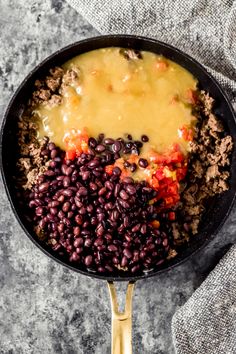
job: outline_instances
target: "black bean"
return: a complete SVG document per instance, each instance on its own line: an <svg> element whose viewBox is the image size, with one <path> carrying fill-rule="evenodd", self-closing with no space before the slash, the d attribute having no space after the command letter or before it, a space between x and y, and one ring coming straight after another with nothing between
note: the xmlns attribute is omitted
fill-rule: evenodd
<svg viewBox="0 0 236 354"><path fill-rule="evenodd" d="M113 210L113 211L111 215L111 219L112 221L116 221L119 217L119 212L117 210Z"/></svg>
<svg viewBox="0 0 236 354"><path fill-rule="evenodd" d="M89 179L91 174L89 171L85 171L81 173L81 174L83 181L85 181Z"/></svg>
<svg viewBox="0 0 236 354"><path fill-rule="evenodd" d="M112 172L114 174L112 175L119 176L121 175L121 169L120 168L116 166L113 170Z"/></svg>
<svg viewBox="0 0 236 354"><path fill-rule="evenodd" d="M131 184L135 182L134 181L132 177L124 177L123 179L123 183Z"/></svg>
<svg viewBox="0 0 236 354"><path fill-rule="evenodd" d="M112 259L112 261L115 265L118 264L119 264L119 260L115 255Z"/></svg>
<svg viewBox="0 0 236 354"><path fill-rule="evenodd" d="M136 265L132 267L131 270L132 273L136 273L140 268L140 265Z"/></svg>
<svg viewBox="0 0 236 354"><path fill-rule="evenodd" d="M51 177L55 176L55 172L51 170L48 170L44 172L44 176L48 176Z"/></svg>
<svg viewBox="0 0 236 354"><path fill-rule="evenodd" d="M136 163L132 163L130 166L130 171L132 172L136 172L134 171L138 168L137 167Z"/></svg>
<svg viewBox="0 0 236 354"><path fill-rule="evenodd" d="M98 188L99 187L95 184L97 183L91 182L90 181L89 186L90 188L93 192L97 190Z"/></svg>
<svg viewBox="0 0 236 354"><path fill-rule="evenodd" d="M111 244L112 245L108 245L108 250L111 252L116 252L118 249L115 245Z"/></svg>
<svg viewBox="0 0 236 354"><path fill-rule="evenodd" d="M62 191L62 193L64 196L71 197L73 195L73 191L69 189L64 189L66 190Z"/></svg>
<svg viewBox="0 0 236 354"><path fill-rule="evenodd" d="M112 182L108 181L105 182L105 187L110 190L112 191L114 188L114 184Z"/></svg>
<svg viewBox="0 0 236 354"><path fill-rule="evenodd" d="M130 220L128 216L125 216L123 222L125 227L127 228L130 224Z"/></svg>
<svg viewBox="0 0 236 354"><path fill-rule="evenodd" d="M70 178L69 176L66 176L64 177L62 182L64 187L66 188L70 186L70 181L71 183Z"/></svg>
<svg viewBox="0 0 236 354"><path fill-rule="evenodd" d="M104 195L107 191L108 190L104 187L103 187L99 190L98 195L100 196Z"/></svg>
<svg viewBox="0 0 236 354"><path fill-rule="evenodd" d="M131 251L127 248L126 247L123 251L124 256L125 256L129 259L133 257L131 256L133 256Z"/></svg>
<svg viewBox="0 0 236 354"><path fill-rule="evenodd" d="M66 174L67 166L66 164L62 164L61 169L61 170L64 175Z"/></svg>
<svg viewBox="0 0 236 354"><path fill-rule="evenodd" d="M105 161L108 163L112 161L113 157L113 156L110 152L106 151L105 154Z"/></svg>
<svg viewBox="0 0 236 354"><path fill-rule="evenodd" d="M69 203L68 201L64 203L62 207L63 212L68 212L69 211L71 206L70 201Z"/></svg>
<svg viewBox="0 0 236 354"><path fill-rule="evenodd" d="M49 166L54 169L56 167L57 163L54 161L50 161Z"/></svg>
<svg viewBox="0 0 236 354"><path fill-rule="evenodd" d="M108 210L112 210L113 208L113 203L109 202L107 203L106 203L104 207L106 211L107 210L108 212Z"/></svg>
<svg viewBox="0 0 236 354"><path fill-rule="evenodd" d="M118 152L114 154L114 160L120 159L121 155L120 157L120 152L119 154Z"/></svg>
<svg viewBox="0 0 236 354"><path fill-rule="evenodd" d="M168 244L168 240L169 239L165 238L162 243L165 248Z"/></svg>
<svg viewBox="0 0 236 354"><path fill-rule="evenodd" d="M95 169L94 168L99 166L100 164L98 159L94 159L90 161L87 166L91 169Z"/></svg>
<svg viewBox="0 0 236 354"><path fill-rule="evenodd" d="M141 227L140 231L142 234L146 234L147 232L147 225L145 224L144 223Z"/></svg>
<svg viewBox="0 0 236 354"><path fill-rule="evenodd" d="M92 256L90 255L89 255L85 257L85 264L86 266L90 266L92 264L93 260Z"/></svg>
<svg viewBox="0 0 236 354"><path fill-rule="evenodd" d="M100 273L104 273L105 272L105 268L100 266L99 268L98 266L98 272Z"/></svg>
<svg viewBox="0 0 236 354"><path fill-rule="evenodd" d="M138 153L142 143L138 141L124 143L123 139L107 140L102 136L93 145L93 140L89 140L94 147L90 146L90 152L81 154L75 161L69 160L64 160L65 155L54 145L46 149L48 158L54 149L56 153L49 169L39 177L38 181L29 196L29 204L34 212L33 219L44 231L45 237L53 241L52 248L56 250L55 245L59 245L58 252L61 256L67 256L70 261L85 264L86 257L91 256L93 261L87 268L93 271L101 267L103 271L114 271L113 265L120 265L135 273L144 268L148 269L160 259L160 255L165 258L169 250L169 236L161 230L154 229L149 222L153 220L163 219L153 205L148 205L149 200L156 197L157 193L144 181L136 182L130 177L126 177L120 180L121 170L118 166L114 166L111 175L105 172L106 165L114 164L115 159L120 157L119 151L126 149ZM109 151L118 143L120 150L113 153ZM123 165L132 169L134 166L127 161ZM142 159L139 159L139 166L145 168ZM44 190L41 186L47 183L48 187ZM164 225L168 229L168 218ZM100 152L104 153L99 157ZM94 235L98 238L94 240ZM97 148L97 151L91 150Z"/></svg>
<svg viewBox="0 0 236 354"><path fill-rule="evenodd" d="M128 202L124 200L120 199L119 198L119 203L123 208L128 209L130 208L130 206Z"/></svg>
<svg viewBox="0 0 236 354"><path fill-rule="evenodd" d="M72 167L67 167L65 171L65 175L67 176L71 175L73 171Z"/></svg>
<svg viewBox="0 0 236 354"><path fill-rule="evenodd" d="M139 223L137 224L132 228L132 232L135 233L139 231L141 226L141 224Z"/></svg>
<svg viewBox="0 0 236 354"><path fill-rule="evenodd" d="M124 269L128 264L128 258L125 256L123 256L121 261L121 265Z"/></svg>
<svg viewBox="0 0 236 354"><path fill-rule="evenodd" d="M95 138L89 138L88 143L91 148L96 148L97 144L97 142Z"/></svg>
<svg viewBox="0 0 236 354"><path fill-rule="evenodd" d="M60 202L60 203L64 202L65 198L63 195L60 195L58 198L58 202Z"/></svg>
<svg viewBox="0 0 236 354"><path fill-rule="evenodd" d="M100 153L105 151L105 149L106 149L104 145L100 144L96 146L98 147L95 148L96 151Z"/></svg>
<svg viewBox="0 0 236 354"><path fill-rule="evenodd" d="M120 141L116 140L112 146L112 149L114 153L120 152L120 151L122 147L122 145Z"/></svg>
<svg viewBox="0 0 236 354"><path fill-rule="evenodd" d="M97 226L96 231L96 233L98 236L102 236L104 234L105 230L102 224L101 223Z"/></svg>
<svg viewBox="0 0 236 354"><path fill-rule="evenodd" d="M143 145L144 144L140 141L136 141L135 140L134 145L136 148L141 148Z"/></svg>
<svg viewBox="0 0 236 354"><path fill-rule="evenodd" d="M105 264L105 269L110 272L113 272L114 271L113 267L107 264L106 266Z"/></svg>
<svg viewBox="0 0 236 354"><path fill-rule="evenodd" d="M87 196L88 192L88 190L84 187L80 187L76 194L76 196L80 197L83 196Z"/></svg>
<svg viewBox="0 0 236 354"><path fill-rule="evenodd" d="M50 209L50 213L53 215L57 215L58 211L56 207L51 207Z"/></svg>
<svg viewBox="0 0 236 354"><path fill-rule="evenodd" d="M63 219L65 215L63 211L61 209L58 213L58 217L61 219Z"/></svg>
<svg viewBox="0 0 236 354"><path fill-rule="evenodd" d="M49 186L49 182L45 182L41 184L40 183L39 187L38 187L40 192L46 192L48 190Z"/></svg>
<svg viewBox="0 0 236 354"><path fill-rule="evenodd" d="M86 238L84 242L84 246L90 248L92 244L92 240L90 238Z"/></svg>
<svg viewBox="0 0 236 354"><path fill-rule="evenodd" d="M146 135L142 135L141 138L142 142L148 142L149 140L148 136Z"/></svg>
<svg viewBox="0 0 236 354"><path fill-rule="evenodd" d="M104 141L105 144L108 145L112 145L114 143L114 139L110 138L105 138Z"/></svg>
<svg viewBox="0 0 236 354"><path fill-rule="evenodd" d="M58 154L58 153L57 149L52 149L51 153L50 154L51 158L54 159Z"/></svg>
<svg viewBox="0 0 236 354"><path fill-rule="evenodd" d="M76 215L75 217L75 221L78 225L82 225L83 221L83 219L81 215Z"/></svg>
<svg viewBox="0 0 236 354"><path fill-rule="evenodd" d="M86 208L85 207L81 207L79 210L79 214L84 215L86 214Z"/></svg>
<svg viewBox="0 0 236 354"><path fill-rule="evenodd" d="M92 213L94 209L92 205L93 204L91 204L87 206L87 211L88 213Z"/></svg>
<svg viewBox="0 0 236 354"><path fill-rule="evenodd" d="M43 213L43 208L41 207L37 207L35 210L35 212L37 216L41 216Z"/></svg>
<svg viewBox="0 0 236 354"><path fill-rule="evenodd" d="M71 258L70 257L71 261L74 261L75 262L79 260L79 257L77 253L75 252L73 252Z"/></svg>
<svg viewBox="0 0 236 354"><path fill-rule="evenodd" d="M130 198L128 194L127 194L125 190L121 190L119 194L120 196L123 200L128 200Z"/></svg>
<svg viewBox="0 0 236 354"><path fill-rule="evenodd" d="M126 190L129 195L133 195L136 194L136 189L134 185L130 184L126 184L125 187Z"/></svg>
<svg viewBox="0 0 236 354"><path fill-rule="evenodd" d="M148 161L146 159L142 158L140 158L138 162L139 166L143 168L146 168L148 165Z"/></svg>
<svg viewBox="0 0 236 354"><path fill-rule="evenodd" d="M128 168L129 166L130 168L130 162L126 161L124 163L124 167Z"/></svg>
<svg viewBox="0 0 236 354"><path fill-rule="evenodd" d="M105 135L102 133L100 134L99 134L98 138L98 142L99 144L102 143L103 140Z"/></svg>
<svg viewBox="0 0 236 354"><path fill-rule="evenodd" d="M102 238L98 238L94 241L94 245L97 246L95 247L103 245L103 241L104 242Z"/></svg>
<svg viewBox="0 0 236 354"><path fill-rule="evenodd" d="M47 149L45 149L41 151L41 155L44 156L48 156L49 154L49 150Z"/></svg>
<svg viewBox="0 0 236 354"><path fill-rule="evenodd" d="M50 151L56 148L56 147L54 143L51 142L48 144L48 148Z"/></svg>

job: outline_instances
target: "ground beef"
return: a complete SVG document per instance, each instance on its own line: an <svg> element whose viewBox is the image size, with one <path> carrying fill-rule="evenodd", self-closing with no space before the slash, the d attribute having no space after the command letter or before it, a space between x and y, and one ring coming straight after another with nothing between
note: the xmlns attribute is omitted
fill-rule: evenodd
<svg viewBox="0 0 236 354"><path fill-rule="evenodd" d="M213 99L207 94L202 91L199 98L198 123L195 129L194 141L190 145L191 152L190 157L188 175L184 185L181 186L181 202L177 207L177 214L180 220L186 220L184 224L180 222L172 224L172 227L175 243L180 244L189 239L189 234L197 234L202 214L204 212L206 203L209 198L221 193L228 189L227 179L229 178L229 174L228 167L230 163L230 157L233 147L232 137L225 134L224 128L222 124L217 118L212 111L213 107Z"/></svg>
<svg viewBox="0 0 236 354"><path fill-rule="evenodd" d="M31 189L37 180L37 177L43 172L47 171L47 161L48 159L43 156L42 152L47 142L47 139L43 139L40 143L36 137L36 133L37 123L32 122L33 116L28 112L24 112L24 115L19 119L18 128L19 128L18 137L19 157L17 161L17 166L19 175L17 177L18 186L19 185L25 189Z"/></svg>
<svg viewBox="0 0 236 354"><path fill-rule="evenodd" d="M47 170L47 158L42 153L48 140L48 138L39 142L36 137L37 125L37 117L32 108L36 107L37 105L42 104L52 107L61 104L62 100L62 91L67 87L71 85L80 79L80 70L75 67L65 70L59 66L49 70L49 73L44 80L36 80L34 85L35 89L22 116L20 118L18 124L19 131L18 138L19 156L17 162L17 167L20 175L17 178L18 184L25 189L31 189L36 182L38 176Z"/></svg>
<svg viewBox="0 0 236 354"><path fill-rule="evenodd" d="M50 75L46 76L47 77L43 80L36 80L34 85L35 89L32 95L32 98L30 99L29 106L34 107L40 104L47 104L52 98L55 94L59 96L59 91L62 81L62 79L64 72L63 68L57 67L52 70L50 70Z"/></svg>

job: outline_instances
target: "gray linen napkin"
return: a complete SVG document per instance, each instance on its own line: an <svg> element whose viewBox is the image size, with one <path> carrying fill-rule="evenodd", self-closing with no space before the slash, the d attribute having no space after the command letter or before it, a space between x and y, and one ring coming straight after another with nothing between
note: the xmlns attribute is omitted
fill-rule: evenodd
<svg viewBox="0 0 236 354"><path fill-rule="evenodd" d="M155 38L175 46L181 49L194 57L206 67L226 89L231 100L235 102L236 84L236 1L229 0L101 0L65 0L99 31L103 34L121 33L143 35ZM192 296L183 307L178 310L174 316L172 324L172 329L175 347L178 354L236 354L236 246L233 246L228 253L200 287Z"/></svg>
<svg viewBox="0 0 236 354"><path fill-rule="evenodd" d="M236 354L236 245L234 245L223 258L202 284L194 293L184 306L181 307L175 314L172 320L172 330L174 342L177 353L186 354Z"/></svg>

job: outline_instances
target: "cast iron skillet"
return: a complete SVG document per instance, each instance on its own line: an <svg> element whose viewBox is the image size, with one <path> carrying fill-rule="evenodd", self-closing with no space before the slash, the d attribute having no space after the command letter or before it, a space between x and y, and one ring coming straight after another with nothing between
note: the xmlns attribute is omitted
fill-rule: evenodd
<svg viewBox="0 0 236 354"><path fill-rule="evenodd" d="M214 237L221 226L227 217L233 204L236 191L236 127L234 113L230 103L219 84L215 80L202 66L188 55L173 47L164 43L151 39L136 36L120 35L111 35L109 36L102 36L88 39L72 44L54 53L33 69L21 84L8 105L3 121L0 138L1 156L1 169L3 180L12 209L18 221L28 237L35 244L48 256L70 269L81 273L85 275L110 281L127 280L125 281L133 282L139 279L153 276L174 267L184 261L198 250L200 250L210 239ZM206 90L216 100L215 113L223 120L227 132L233 137L234 143L234 148L232 156L230 184L230 190L213 199L209 207L202 220L198 234L192 238L188 246L180 250L177 257L160 267L154 269L146 274L141 273L136 275L125 273L123 275L91 273L84 268L70 264L67 260L61 259L38 240L33 231L31 223L24 216L20 207L16 196L14 180L16 155L16 138L17 120L26 102L32 92L33 84L35 80L46 75L49 69L57 65L61 65L68 60L79 54L100 48L113 46L128 47L133 49L150 51L164 56L176 62L187 69L198 79L200 88ZM115 296L114 289L110 284L110 293ZM117 310L113 314L113 321L117 314ZM120 353L120 349L115 352ZM113 328L115 332L115 324Z"/></svg>

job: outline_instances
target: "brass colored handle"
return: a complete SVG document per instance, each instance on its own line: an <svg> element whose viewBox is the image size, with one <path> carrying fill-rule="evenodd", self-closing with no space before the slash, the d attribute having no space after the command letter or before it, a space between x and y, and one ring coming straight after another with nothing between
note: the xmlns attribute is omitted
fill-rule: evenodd
<svg viewBox="0 0 236 354"><path fill-rule="evenodd" d="M108 282L108 286L110 295L112 314L112 354L132 354L132 298L134 286L134 283L129 283L127 288L125 308L124 312L119 312L117 298L116 294L116 290L113 282Z"/></svg>

